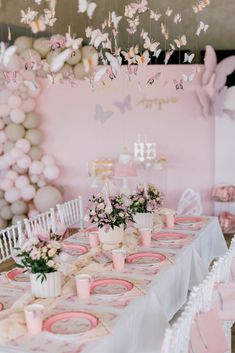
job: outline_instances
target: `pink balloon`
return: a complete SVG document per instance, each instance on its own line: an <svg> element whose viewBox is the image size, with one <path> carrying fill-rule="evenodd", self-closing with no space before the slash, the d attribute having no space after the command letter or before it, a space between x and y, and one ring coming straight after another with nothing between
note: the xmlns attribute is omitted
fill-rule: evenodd
<svg viewBox="0 0 235 353"><path fill-rule="evenodd" d="M8 190L7 190L4 195L7 202L12 203L16 201L20 200L20 191L16 188L12 188Z"/></svg>
<svg viewBox="0 0 235 353"><path fill-rule="evenodd" d="M35 101L31 98L27 98L29 99L24 100L22 104L22 108L24 111L25 112L30 112L34 110L36 106L36 105Z"/></svg>
<svg viewBox="0 0 235 353"><path fill-rule="evenodd" d="M10 170L6 172L5 177L14 181L15 181L18 176L17 172L13 171L14 170Z"/></svg>
<svg viewBox="0 0 235 353"><path fill-rule="evenodd" d="M25 139L21 139L16 142L16 147L20 149L25 153L28 153L31 147L31 145L29 141Z"/></svg>
<svg viewBox="0 0 235 353"><path fill-rule="evenodd" d="M1 105L0 106L0 116L3 117L7 117L10 113L10 109L8 105L7 104L3 104Z"/></svg>
<svg viewBox="0 0 235 353"><path fill-rule="evenodd" d="M19 176L18 176L15 181L15 186L19 189L21 189L26 186L29 185L29 180L27 176L23 175Z"/></svg>
<svg viewBox="0 0 235 353"><path fill-rule="evenodd" d="M44 155L46 156L43 156L41 160L42 160L43 164L47 166L52 165L56 164L55 163L55 158L49 155Z"/></svg>
<svg viewBox="0 0 235 353"><path fill-rule="evenodd" d="M10 116L11 120L15 123L18 124L22 123L25 119L25 114L23 110L16 108L11 111Z"/></svg>
<svg viewBox="0 0 235 353"><path fill-rule="evenodd" d="M38 160L34 161L33 161L30 166L29 171L30 174L39 175L43 172L44 166L42 162L40 161L36 161Z"/></svg>
<svg viewBox="0 0 235 353"><path fill-rule="evenodd" d="M5 131L0 131L0 143L3 143L7 141L7 137L6 136Z"/></svg>
<svg viewBox="0 0 235 353"><path fill-rule="evenodd" d="M22 188L20 193L23 200L28 201L32 200L34 197L36 192L35 188L31 185L27 185Z"/></svg>
<svg viewBox="0 0 235 353"><path fill-rule="evenodd" d="M4 161L10 166L14 164L15 162L15 157L14 159L10 152L9 153L5 153L3 156Z"/></svg>
<svg viewBox="0 0 235 353"><path fill-rule="evenodd" d="M10 153L14 159L15 160L17 160L23 157L24 153L21 149L14 147L16 148L13 148L10 152Z"/></svg>
<svg viewBox="0 0 235 353"><path fill-rule="evenodd" d="M4 191L6 191L12 188L13 186L13 181L9 179L3 179L0 184L0 188Z"/></svg>
<svg viewBox="0 0 235 353"><path fill-rule="evenodd" d="M59 174L59 168L57 166L53 165L48 165L50 166L46 166L43 173L44 173L44 176L49 180L54 180L58 178Z"/></svg>
<svg viewBox="0 0 235 353"><path fill-rule="evenodd" d="M20 97L16 95L13 95L9 97L8 100L8 106L13 109L18 108L19 108L22 102L21 98Z"/></svg>
<svg viewBox="0 0 235 353"><path fill-rule="evenodd" d="M25 155L23 155L23 157L17 161L17 166L22 169L25 170L23 169L28 169L31 163L31 160L29 156Z"/></svg>
<svg viewBox="0 0 235 353"><path fill-rule="evenodd" d="M9 164L7 163L6 162L3 158L4 157L0 157L0 170L8 170L9 168Z"/></svg>

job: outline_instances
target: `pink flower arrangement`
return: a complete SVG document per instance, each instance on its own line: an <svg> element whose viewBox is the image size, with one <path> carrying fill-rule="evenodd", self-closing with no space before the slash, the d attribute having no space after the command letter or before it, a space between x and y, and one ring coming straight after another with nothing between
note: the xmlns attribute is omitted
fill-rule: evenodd
<svg viewBox="0 0 235 353"><path fill-rule="evenodd" d="M57 261L57 256L61 251L62 246L61 243L54 239L52 235L52 238L49 233L44 232L40 232L39 234L34 233L29 239L25 241L21 248L15 249L18 250L17 257L19 257L21 261L17 266L26 270L30 271L31 273L38 274L42 281L46 278L46 273L49 273L57 271L59 267L59 263Z"/></svg>
<svg viewBox="0 0 235 353"><path fill-rule="evenodd" d="M92 197L91 201L91 206L89 209L87 216L87 220L94 224L98 226L98 228L104 228L107 232L110 228L114 229L115 225L117 228L124 224L124 229L129 222L133 222L131 211L127 204L128 202L124 195L120 194L113 196L106 197L102 194Z"/></svg>
<svg viewBox="0 0 235 353"><path fill-rule="evenodd" d="M129 196L130 200L130 208L133 214L140 213L153 213L157 210L162 206L163 198L162 194L158 188L151 184L147 185L146 189L143 185L139 184L136 189L136 192L132 194Z"/></svg>

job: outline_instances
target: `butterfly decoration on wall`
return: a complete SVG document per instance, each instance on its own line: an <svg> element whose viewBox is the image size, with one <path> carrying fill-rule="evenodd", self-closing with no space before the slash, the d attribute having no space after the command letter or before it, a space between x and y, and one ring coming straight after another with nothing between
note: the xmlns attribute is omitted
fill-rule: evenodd
<svg viewBox="0 0 235 353"><path fill-rule="evenodd" d="M136 46L132 46L127 53L126 51L121 51L121 54L125 57L123 58L127 61L128 65L134 64L138 62L137 61L136 57L139 52L139 48L137 44Z"/></svg>
<svg viewBox="0 0 235 353"><path fill-rule="evenodd" d="M185 34L183 35L177 39L174 39L175 45L176 43L177 48L181 48L181 47L186 45L187 43L186 35Z"/></svg>
<svg viewBox="0 0 235 353"><path fill-rule="evenodd" d="M91 19L92 19L94 12L97 6L98 5L94 2L90 2L87 0L78 0L78 13L86 13L90 20Z"/></svg>
<svg viewBox="0 0 235 353"><path fill-rule="evenodd" d="M201 1L197 1L197 3L192 6L192 8L195 14L196 12L196 14L202 11L209 5L210 5L210 0L199 0Z"/></svg>
<svg viewBox="0 0 235 353"><path fill-rule="evenodd" d="M190 53L184 53L184 58L183 63L187 63L191 64L195 56L195 54L194 53L188 54Z"/></svg>
<svg viewBox="0 0 235 353"><path fill-rule="evenodd" d="M151 86L157 81L158 81L161 76L161 72L157 72L157 73L150 77L147 82L146 84L148 85L152 85Z"/></svg>
<svg viewBox="0 0 235 353"><path fill-rule="evenodd" d="M105 111L100 104L96 104L95 108L95 112L94 119L98 121L102 124L106 123L113 115L115 113L112 111Z"/></svg>
<svg viewBox="0 0 235 353"><path fill-rule="evenodd" d="M178 13L174 15L174 20L172 21L176 24L180 23L182 20L181 15Z"/></svg>
<svg viewBox="0 0 235 353"><path fill-rule="evenodd" d="M16 71L5 71L3 72L4 78L4 80L6 84L9 84L13 82L14 83L16 83L17 74Z"/></svg>
<svg viewBox="0 0 235 353"><path fill-rule="evenodd" d="M173 82L176 90L184 90L183 81L183 79L180 79L179 81L175 79L174 78Z"/></svg>
<svg viewBox="0 0 235 353"><path fill-rule="evenodd" d="M165 65L168 64L169 61L174 52L174 50L173 49L169 49L167 52L166 50L164 62Z"/></svg>
<svg viewBox="0 0 235 353"><path fill-rule="evenodd" d="M205 22L200 21L200 22L197 28L196 35L199 36L202 31L206 32L209 27L209 25L204 23Z"/></svg>
<svg viewBox="0 0 235 353"><path fill-rule="evenodd" d="M184 74L182 74L182 78L184 82L192 82L193 81L195 77L195 73L194 72L188 75Z"/></svg>
<svg viewBox="0 0 235 353"><path fill-rule="evenodd" d="M158 22L162 15L162 14L157 12L157 11L150 10L150 19L152 19L157 22Z"/></svg>
<svg viewBox="0 0 235 353"><path fill-rule="evenodd" d="M127 67L126 71L128 80L131 81L131 80L133 76L137 76L138 70L138 65L127 65Z"/></svg>
<svg viewBox="0 0 235 353"><path fill-rule="evenodd" d="M130 95L129 95L125 97L123 101L117 101L113 102L113 105L119 110L121 114L125 114L127 111L131 111L132 110L131 97Z"/></svg>

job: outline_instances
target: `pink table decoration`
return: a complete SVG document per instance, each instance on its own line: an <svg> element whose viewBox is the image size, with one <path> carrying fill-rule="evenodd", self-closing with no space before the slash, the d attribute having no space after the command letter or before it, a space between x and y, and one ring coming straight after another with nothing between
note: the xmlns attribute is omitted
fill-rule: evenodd
<svg viewBox="0 0 235 353"><path fill-rule="evenodd" d="M76 280L76 284L77 294L80 299L85 299L89 298L90 294L90 291L92 278L90 275L84 274L78 274L80 275L76 275L75 280Z"/></svg>
<svg viewBox="0 0 235 353"><path fill-rule="evenodd" d="M48 331L55 334L64 335L68 334L69 335L80 334L92 329L96 327L99 322L98 318L91 314L83 312L66 312L54 315L50 317L45 321L43 326L44 330ZM73 325L68 325L69 321L73 322Z"/></svg>
<svg viewBox="0 0 235 353"><path fill-rule="evenodd" d="M38 304L33 304L26 306L24 310L26 323L28 332L31 334L35 335L39 334L42 330L44 308L44 306L39 304Z"/></svg>
<svg viewBox="0 0 235 353"><path fill-rule="evenodd" d="M142 228L140 229L141 237L142 245L145 246L151 246L151 239L152 233L150 228Z"/></svg>
<svg viewBox="0 0 235 353"><path fill-rule="evenodd" d="M91 285L91 293L93 294L109 296L112 295L121 295L133 289L133 284L129 281L122 279L102 279L98 280L95 280Z"/></svg>
<svg viewBox="0 0 235 353"><path fill-rule="evenodd" d="M149 265L153 265L163 261L166 259L166 256L162 254L158 253L150 252L138 252L140 253L135 253L128 256L126 260L127 263L132 264Z"/></svg>
<svg viewBox="0 0 235 353"><path fill-rule="evenodd" d="M175 220L175 216L172 214L167 214L165 217L166 227L170 229L173 229L174 228Z"/></svg>
<svg viewBox="0 0 235 353"><path fill-rule="evenodd" d="M25 283L30 282L30 278L28 272L25 271L25 269L17 268L15 268L13 269L7 273L7 277L12 281Z"/></svg>
<svg viewBox="0 0 235 353"><path fill-rule="evenodd" d="M94 232L90 232L92 233L89 233L89 243L92 248L99 246L100 244L98 233Z"/></svg>
<svg viewBox="0 0 235 353"><path fill-rule="evenodd" d="M186 225L191 225L197 223L199 223L203 221L203 218L199 217L176 217L175 222L176 224L183 225L188 226Z"/></svg>
<svg viewBox="0 0 235 353"><path fill-rule="evenodd" d="M119 249L114 249L113 251L112 249L113 266L114 270L121 272L124 271L124 267L126 254L125 250Z"/></svg>
<svg viewBox="0 0 235 353"><path fill-rule="evenodd" d="M176 240L184 240L188 238L188 235L183 233L169 232L162 232L160 233L156 233L152 235L152 239L158 241Z"/></svg>
<svg viewBox="0 0 235 353"><path fill-rule="evenodd" d="M88 248L84 245L82 245L74 243L63 243L63 247L65 251L69 254L74 256L76 255L80 255L84 254L88 252Z"/></svg>

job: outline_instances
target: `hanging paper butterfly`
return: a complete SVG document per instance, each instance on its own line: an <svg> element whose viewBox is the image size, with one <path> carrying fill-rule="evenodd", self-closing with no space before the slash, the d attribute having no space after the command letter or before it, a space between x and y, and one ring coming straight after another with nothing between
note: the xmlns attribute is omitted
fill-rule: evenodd
<svg viewBox="0 0 235 353"><path fill-rule="evenodd" d="M34 20L38 14L38 12L36 11L34 11L29 8L28 7L27 11L21 10L21 23L30 25Z"/></svg>
<svg viewBox="0 0 235 353"><path fill-rule="evenodd" d="M186 45L187 43L186 35L182 35L179 39L175 39L174 42L176 43L177 47L177 48L181 48L181 47Z"/></svg>
<svg viewBox="0 0 235 353"><path fill-rule="evenodd" d="M162 22L161 24L161 32L163 35L166 41L167 40L169 39L169 33L166 27Z"/></svg>
<svg viewBox="0 0 235 353"><path fill-rule="evenodd" d="M168 64L169 60L174 52L174 50L170 50L172 49L168 50L165 54L164 64Z"/></svg>
<svg viewBox="0 0 235 353"><path fill-rule="evenodd" d="M104 111L104 110L100 104L96 104L95 111L94 119L98 121L102 124L106 123L113 115L114 114L113 111Z"/></svg>
<svg viewBox="0 0 235 353"><path fill-rule="evenodd" d="M178 81L174 79L173 82L175 86L176 90L184 90L183 82L182 78L180 81Z"/></svg>
<svg viewBox="0 0 235 353"><path fill-rule="evenodd" d="M182 75L182 79L186 82L192 82L195 77L195 73L194 72L189 75L183 74Z"/></svg>
<svg viewBox="0 0 235 353"><path fill-rule="evenodd" d="M140 23L139 18L139 16L138 16L133 19L127 19L128 25L129 23L129 28L127 28L127 32L130 34L132 34L136 33L137 29L137 27L138 27Z"/></svg>
<svg viewBox="0 0 235 353"><path fill-rule="evenodd" d="M94 82L99 82L104 76L107 72L107 68L105 67L99 70L94 73Z"/></svg>
<svg viewBox="0 0 235 353"><path fill-rule="evenodd" d="M139 66L145 66L149 64L147 63L149 63L151 59L150 58L149 52L150 51L146 50L140 55L136 55L136 59Z"/></svg>
<svg viewBox="0 0 235 353"><path fill-rule="evenodd" d="M205 22L200 21L200 22L197 29L196 34L198 36L200 35L201 31L202 31L206 32L209 27L209 25L204 23Z"/></svg>
<svg viewBox="0 0 235 353"><path fill-rule="evenodd" d="M182 20L181 15L178 13L174 15L174 23L177 24L181 22Z"/></svg>
<svg viewBox="0 0 235 353"><path fill-rule="evenodd" d="M111 81L117 78L118 77L114 74L111 66L108 66L107 71L107 75L108 73L109 78Z"/></svg>
<svg viewBox="0 0 235 353"><path fill-rule="evenodd" d="M83 38L76 38L71 36L71 32L70 34L69 32L65 34L65 44L66 48L71 48L75 51L79 49L83 41Z"/></svg>
<svg viewBox="0 0 235 353"><path fill-rule="evenodd" d="M135 13L140 13L138 14L146 12L148 9L148 1L146 0L140 0L140 2L138 3L131 3L130 6L134 9Z"/></svg>
<svg viewBox="0 0 235 353"><path fill-rule="evenodd" d="M130 5L126 5L125 8L124 16L128 18L133 18L136 13L135 9L129 4Z"/></svg>
<svg viewBox="0 0 235 353"><path fill-rule="evenodd" d="M151 41L149 37L147 36L145 39L144 46L143 44L144 49L148 49L151 52L155 52L160 44L161 43L157 42Z"/></svg>
<svg viewBox="0 0 235 353"><path fill-rule="evenodd" d="M96 29L92 31L91 36L90 44L92 45L96 48L97 48L102 44L100 43L106 42L107 38L108 40L109 34L107 33L102 33L100 29Z"/></svg>
<svg viewBox="0 0 235 353"><path fill-rule="evenodd" d="M157 59L158 58L162 50L162 48L161 50L160 48L156 50L153 54L153 57L154 55Z"/></svg>
<svg viewBox="0 0 235 353"><path fill-rule="evenodd" d="M40 18L36 20L31 22L29 25L33 33L36 34L39 32L44 32L46 30L46 26L43 18L40 17Z"/></svg>
<svg viewBox="0 0 235 353"><path fill-rule="evenodd" d="M183 63L192 63L193 59L194 59L195 55L194 53L189 54L187 53L184 54L184 59Z"/></svg>
<svg viewBox="0 0 235 353"><path fill-rule="evenodd" d="M198 1L195 5L192 6L194 13L196 13L201 12L204 8L210 4L210 0L200 0L202 1Z"/></svg>
<svg viewBox="0 0 235 353"><path fill-rule="evenodd" d="M157 73L148 79L147 83L145 84L149 85L147 84L152 85L153 85L155 81L156 83L157 79L158 81L161 75L161 72L159 72Z"/></svg>
<svg viewBox="0 0 235 353"><path fill-rule="evenodd" d="M16 73L17 75L16 71L4 71L3 73L4 77L5 81L4 79L5 83L7 83L8 84L12 82L16 83Z"/></svg>
<svg viewBox="0 0 235 353"><path fill-rule="evenodd" d="M168 7L165 14L166 14L166 16L170 17L172 15L173 11L170 7Z"/></svg>
<svg viewBox="0 0 235 353"><path fill-rule="evenodd" d="M53 26L55 23L57 19L55 17L55 12L52 8L52 10L48 9L44 9L44 15L41 16L41 17L43 20L45 25L50 26L48 27L53 27Z"/></svg>
<svg viewBox="0 0 235 353"><path fill-rule="evenodd" d="M107 59L111 66L112 70L115 75L117 75L117 74L120 70L122 61L121 57L116 57L111 54L108 52L105 53Z"/></svg>
<svg viewBox="0 0 235 353"><path fill-rule="evenodd" d="M157 12L157 11L150 10L150 19L152 19L156 21L156 22L159 21L160 17L161 19L162 14Z"/></svg>
<svg viewBox="0 0 235 353"><path fill-rule="evenodd" d="M123 101L117 101L113 102L113 105L119 110L121 114L125 114L128 110L131 111L132 109L131 101L131 97L129 94L128 97L127 95Z"/></svg>
<svg viewBox="0 0 235 353"><path fill-rule="evenodd" d="M128 52L124 51L121 51L121 54L125 57L123 58L127 61L128 65L130 65L134 63L136 63L136 55L138 54L139 50L139 48L137 44L134 48L133 45L129 50Z"/></svg>
<svg viewBox="0 0 235 353"><path fill-rule="evenodd" d="M88 15L89 19L92 19L94 12L97 6L98 5L94 2L89 2L86 0L78 0L78 13L87 13L87 17Z"/></svg>
<svg viewBox="0 0 235 353"><path fill-rule="evenodd" d="M120 20L121 22L122 16L117 16L117 14L113 11L112 10L111 16L112 22L115 29L118 30L119 24Z"/></svg>

